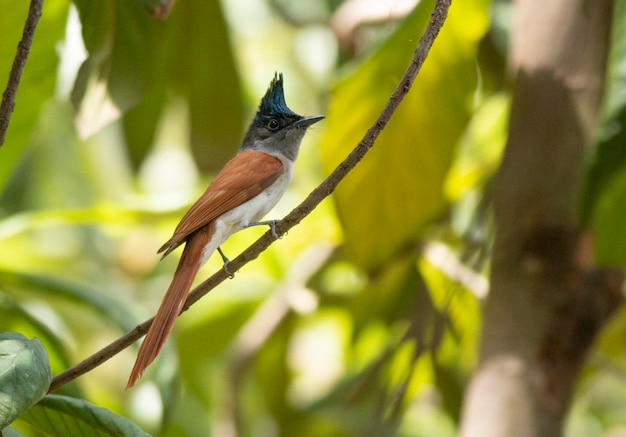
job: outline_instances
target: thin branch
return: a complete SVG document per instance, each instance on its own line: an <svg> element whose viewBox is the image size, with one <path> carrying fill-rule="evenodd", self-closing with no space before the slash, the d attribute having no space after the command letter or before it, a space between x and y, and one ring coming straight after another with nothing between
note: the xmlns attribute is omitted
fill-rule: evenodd
<svg viewBox="0 0 626 437"><path fill-rule="evenodd" d="M410 64L403 75L398 85L380 114L359 143L351 152L323 182L309 194L305 200L276 225L277 235L283 235L314 210L320 202L331 194L340 182L362 159L372 146L411 87L425 60L427 55L447 16L451 0L437 0L431 19L415 51ZM149 319L141 324L103 349L53 378L49 391L53 391L111 358L133 343L147 332L153 319ZM229 267L235 271L256 258L276 240L269 231L229 263ZM184 307L183 312L227 278L228 274L221 269L195 288L188 297Z"/></svg>
<svg viewBox="0 0 626 437"><path fill-rule="evenodd" d="M32 43L37 24L42 14L43 0L31 0L28 15L24 27L22 38L18 45L17 52L13 62L9 76L7 85L3 93L2 100L0 104L0 148L4 143L10 120L15 104L15 99L21 78Z"/></svg>

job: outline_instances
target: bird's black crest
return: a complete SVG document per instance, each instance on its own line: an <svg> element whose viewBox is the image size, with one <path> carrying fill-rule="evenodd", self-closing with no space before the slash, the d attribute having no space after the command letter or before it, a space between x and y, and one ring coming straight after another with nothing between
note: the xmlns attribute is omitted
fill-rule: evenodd
<svg viewBox="0 0 626 437"><path fill-rule="evenodd" d="M282 73L276 73L266 93L261 102L257 115L268 117L279 115L296 115L287 106L284 98L283 79Z"/></svg>

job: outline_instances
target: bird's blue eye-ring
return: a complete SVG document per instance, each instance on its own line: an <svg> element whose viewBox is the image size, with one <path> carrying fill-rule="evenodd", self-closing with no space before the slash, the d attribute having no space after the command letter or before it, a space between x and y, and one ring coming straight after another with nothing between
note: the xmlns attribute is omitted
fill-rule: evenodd
<svg viewBox="0 0 626 437"><path fill-rule="evenodd" d="M267 122L266 126L269 130L273 131L277 131L280 127L281 126L279 121L277 119L273 118Z"/></svg>

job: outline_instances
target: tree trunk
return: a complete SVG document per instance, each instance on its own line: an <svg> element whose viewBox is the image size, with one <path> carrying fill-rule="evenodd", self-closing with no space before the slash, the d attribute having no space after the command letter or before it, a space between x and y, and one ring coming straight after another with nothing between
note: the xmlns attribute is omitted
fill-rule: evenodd
<svg viewBox="0 0 626 437"><path fill-rule="evenodd" d="M611 0L520 0L515 3L510 66L514 77L514 91L508 141L494 194L494 210L497 229L492 258L491 290L485 308L480 361L465 398L461 428L462 437L554 437L560 435L574 383L594 336L619 302L620 273L594 270L589 255L588 238L578 229L577 204L603 89L612 4Z"/></svg>

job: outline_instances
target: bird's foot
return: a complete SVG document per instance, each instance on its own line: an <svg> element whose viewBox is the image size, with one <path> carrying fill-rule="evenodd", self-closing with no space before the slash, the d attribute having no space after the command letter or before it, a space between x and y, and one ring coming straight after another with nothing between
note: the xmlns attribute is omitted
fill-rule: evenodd
<svg viewBox="0 0 626 437"><path fill-rule="evenodd" d="M228 268L230 262L229 258L225 255L221 248L222 247L217 247L218 252L222 258L223 262L223 269L228 275L231 280L235 277L235 274L230 272Z"/></svg>
<svg viewBox="0 0 626 437"><path fill-rule="evenodd" d="M282 237L277 233L276 229L276 226L279 221L280 220L267 220L269 221L265 221L255 222L249 223L247 227L257 226L261 225L265 225L269 226L273 237L276 239L280 239Z"/></svg>

